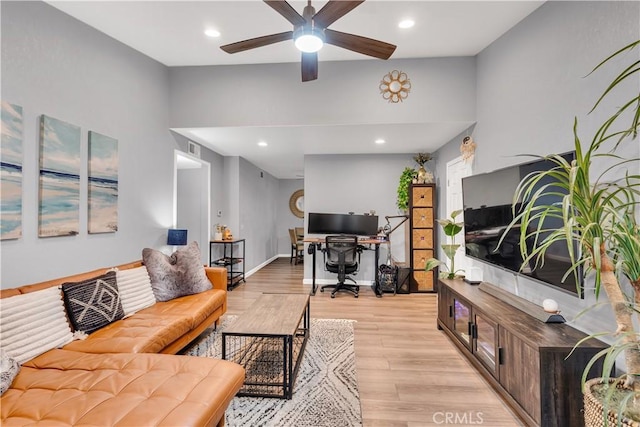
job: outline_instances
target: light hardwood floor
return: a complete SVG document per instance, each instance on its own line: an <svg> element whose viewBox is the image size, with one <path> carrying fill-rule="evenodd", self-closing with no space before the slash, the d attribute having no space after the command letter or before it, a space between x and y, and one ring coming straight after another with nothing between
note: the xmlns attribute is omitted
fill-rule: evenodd
<svg viewBox="0 0 640 427"><path fill-rule="evenodd" d="M435 294L385 295L377 299L369 287L361 287L359 299L347 293L340 293L332 300L328 293L318 293L311 298L311 318L346 318L355 320L355 346L357 374L364 426L414 427L421 426L479 425L494 427L522 425L479 374L475 371L444 334L436 328L437 303ZM302 284L303 264L291 265L288 258L280 258L246 279L247 283L239 286L228 294L228 314L241 314L262 292L308 293L311 286Z"/></svg>

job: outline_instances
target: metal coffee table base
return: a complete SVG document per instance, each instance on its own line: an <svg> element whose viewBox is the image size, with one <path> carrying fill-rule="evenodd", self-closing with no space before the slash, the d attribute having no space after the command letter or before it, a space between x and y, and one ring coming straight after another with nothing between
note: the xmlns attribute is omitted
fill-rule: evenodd
<svg viewBox="0 0 640 427"><path fill-rule="evenodd" d="M299 322L296 329L290 333L280 334L230 331L222 333L222 354L224 359L240 364L246 369L244 387L239 391L238 396L274 397L286 399L292 398L294 384L309 336L310 315L309 310L309 299L303 306ZM292 314L289 307L285 306L281 308Z"/></svg>

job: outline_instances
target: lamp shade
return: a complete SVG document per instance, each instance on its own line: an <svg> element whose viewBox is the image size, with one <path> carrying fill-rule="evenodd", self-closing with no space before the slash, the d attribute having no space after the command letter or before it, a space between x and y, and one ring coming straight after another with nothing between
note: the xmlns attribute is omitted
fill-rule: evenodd
<svg viewBox="0 0 640 427"><path fill-rule="evenodd" d="M169 229L168 232L167 245L175 246L178 245L187 245L187 229Z"/></svg>

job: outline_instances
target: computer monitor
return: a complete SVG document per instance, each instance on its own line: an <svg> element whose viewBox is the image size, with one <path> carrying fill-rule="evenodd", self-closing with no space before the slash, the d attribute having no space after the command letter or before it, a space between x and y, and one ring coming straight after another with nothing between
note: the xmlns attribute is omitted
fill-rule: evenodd
<svg viewBox="0 0 640 427"><path fill-rule="evenodd" d="M323 213L309 213L308 222L308 234L346 234L366 236L372 236L377 234L378 228L378 216L372 215L359 215Z"/></svg>

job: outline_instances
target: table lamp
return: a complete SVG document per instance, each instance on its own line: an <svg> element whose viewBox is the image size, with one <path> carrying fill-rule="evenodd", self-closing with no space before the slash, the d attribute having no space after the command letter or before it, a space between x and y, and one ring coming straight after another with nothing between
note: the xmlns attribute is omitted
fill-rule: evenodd
<svg viewBox="0 0 640 427"><path fill-rule="evenodd" d="M187 245L187 229L169 229L167 239L167 245L174 246L183 245Z"/></svg>

